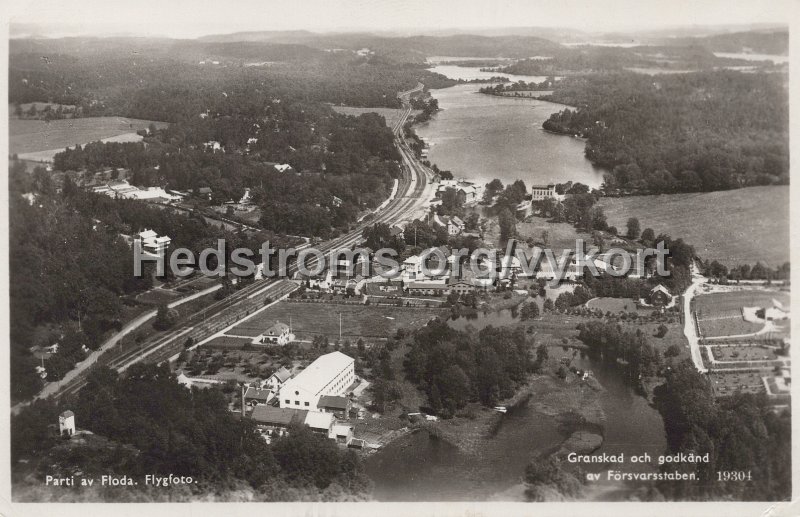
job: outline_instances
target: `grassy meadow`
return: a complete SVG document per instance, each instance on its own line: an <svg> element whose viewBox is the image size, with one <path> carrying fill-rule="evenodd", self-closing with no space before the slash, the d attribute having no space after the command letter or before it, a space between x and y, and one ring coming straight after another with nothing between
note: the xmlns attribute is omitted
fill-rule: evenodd
<svg viewBox="0 0 800 517"><path fill-rule="evenodd" d="M789 227L789 186L764 186L727 191L649 196L637 196L617 198L602 198L598 204L604 209L609 225L616 226L623 234L629 217L638 217L642 229L650 227L658 234L662 232L691 243L701 258L711 260L717 260L729 266L760 261L774 267L790 260Z"/></svg>

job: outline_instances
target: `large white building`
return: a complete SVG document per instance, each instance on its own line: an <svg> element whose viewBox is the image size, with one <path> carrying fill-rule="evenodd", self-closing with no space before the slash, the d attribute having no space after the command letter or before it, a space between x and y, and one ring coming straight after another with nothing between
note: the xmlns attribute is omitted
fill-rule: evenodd
<svg viewBox="0 0 800 517"><path fill-rule="evenodd" d="M137 238L141 240L143 251L156 255L160 255L161 253L166 251L172 240L167 236L158 236L155 231L146 229L139 233Z"/></svg>
<svg viewBox="0 0 800 517"><path fill-rule="evenodd" d="M532 201L541 201L550 198L554 199L558 199L559 197L556 192L556 187L553 183L548 185L536 185L532 186Z"/></svg>
<svg viewBox="0 0 800 517"><path fill-rule="evenodd" d="M280 389L279 394L280 407L316 411L318 406L319 400L323 395L343 395L355 379L354 364L354 359L338 351L319 357L300 373L286 382Z"/></svg>

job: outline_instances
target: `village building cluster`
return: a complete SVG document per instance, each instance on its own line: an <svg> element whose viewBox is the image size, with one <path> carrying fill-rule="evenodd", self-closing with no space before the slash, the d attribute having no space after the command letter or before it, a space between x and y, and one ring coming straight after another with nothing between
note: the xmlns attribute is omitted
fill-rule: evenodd
<svg viewBox="0 0 800 517"><path fill-rule="evenodd" d="M293 375L286 367L281 367L268 378L260 382L242 386L242 415L253 420L266 440L286 435L291 425L306 425L314 432L325 436L341 444L361 448L365 443L354 438L352 425L345 422L350 418L352 407L351 396L355 388L363 382L355 373L355 359L337 351L319 357L304 369Z"/></svg>
<svg viewBox="0 0 800 517"><path fill-rule="evenodd" d="M445 245L438 248L431 248L405 258L400 265L400 274L394 278L388 278L381 274L381 266L374 258L372 250L365 248L358 248L352 259L339 258L318 274L313 275L297 273L292 278L306 289L319 292L376 298L393 298L407 296L424 296L445 297L454 292L460 295L472 292L485 292L509 285L523 278L552 281L560 274L544 256L533 272L524 269L518 256L500 256L495 265L487 258L483 257L478 260L478 272L470 268L470 257L457 255ZM591 260L598 272L617 272L622 261L617 255L602 254ZM562 279L566 283L578 282L584 276L577 257L574 253L569 258ZM627 274L627 278L641 278L639 272L635 270ZM629 262L635 265L637 257L630 253ZM531 257L536 248L527 250ZM365 271L373 276L364 276ZM438 264L443 256L444 263Z"/></svg>

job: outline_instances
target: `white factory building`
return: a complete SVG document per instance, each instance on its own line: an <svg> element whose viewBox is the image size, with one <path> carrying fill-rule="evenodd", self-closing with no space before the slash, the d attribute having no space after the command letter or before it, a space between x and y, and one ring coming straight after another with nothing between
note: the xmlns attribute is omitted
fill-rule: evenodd
<svg viewBox="0 0 800 517"><path fill-rule="evenodd" d="M286 408L316 411L318 406L319 400L323 395L343 395L355 379L354 364L354 359L338 351L319 357L300 373L286 382L280 389L279 394L280 408Z"/></svg>

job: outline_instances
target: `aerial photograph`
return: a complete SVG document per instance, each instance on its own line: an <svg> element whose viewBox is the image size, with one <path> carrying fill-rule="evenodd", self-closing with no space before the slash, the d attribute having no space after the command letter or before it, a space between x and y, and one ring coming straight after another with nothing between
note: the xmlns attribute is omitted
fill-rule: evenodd
<svg viewBox="0 0 800 517"><path fill-rule="evenodd" d="M587 502L762 502L761 507L792 501L789 47L793 2L653 0L420 1L168 1L35 0L8 5L7 258L8 434L9 506L21 503L352 503L356 509L382 503L476 503L534 513L541 503Z"/></svg>

